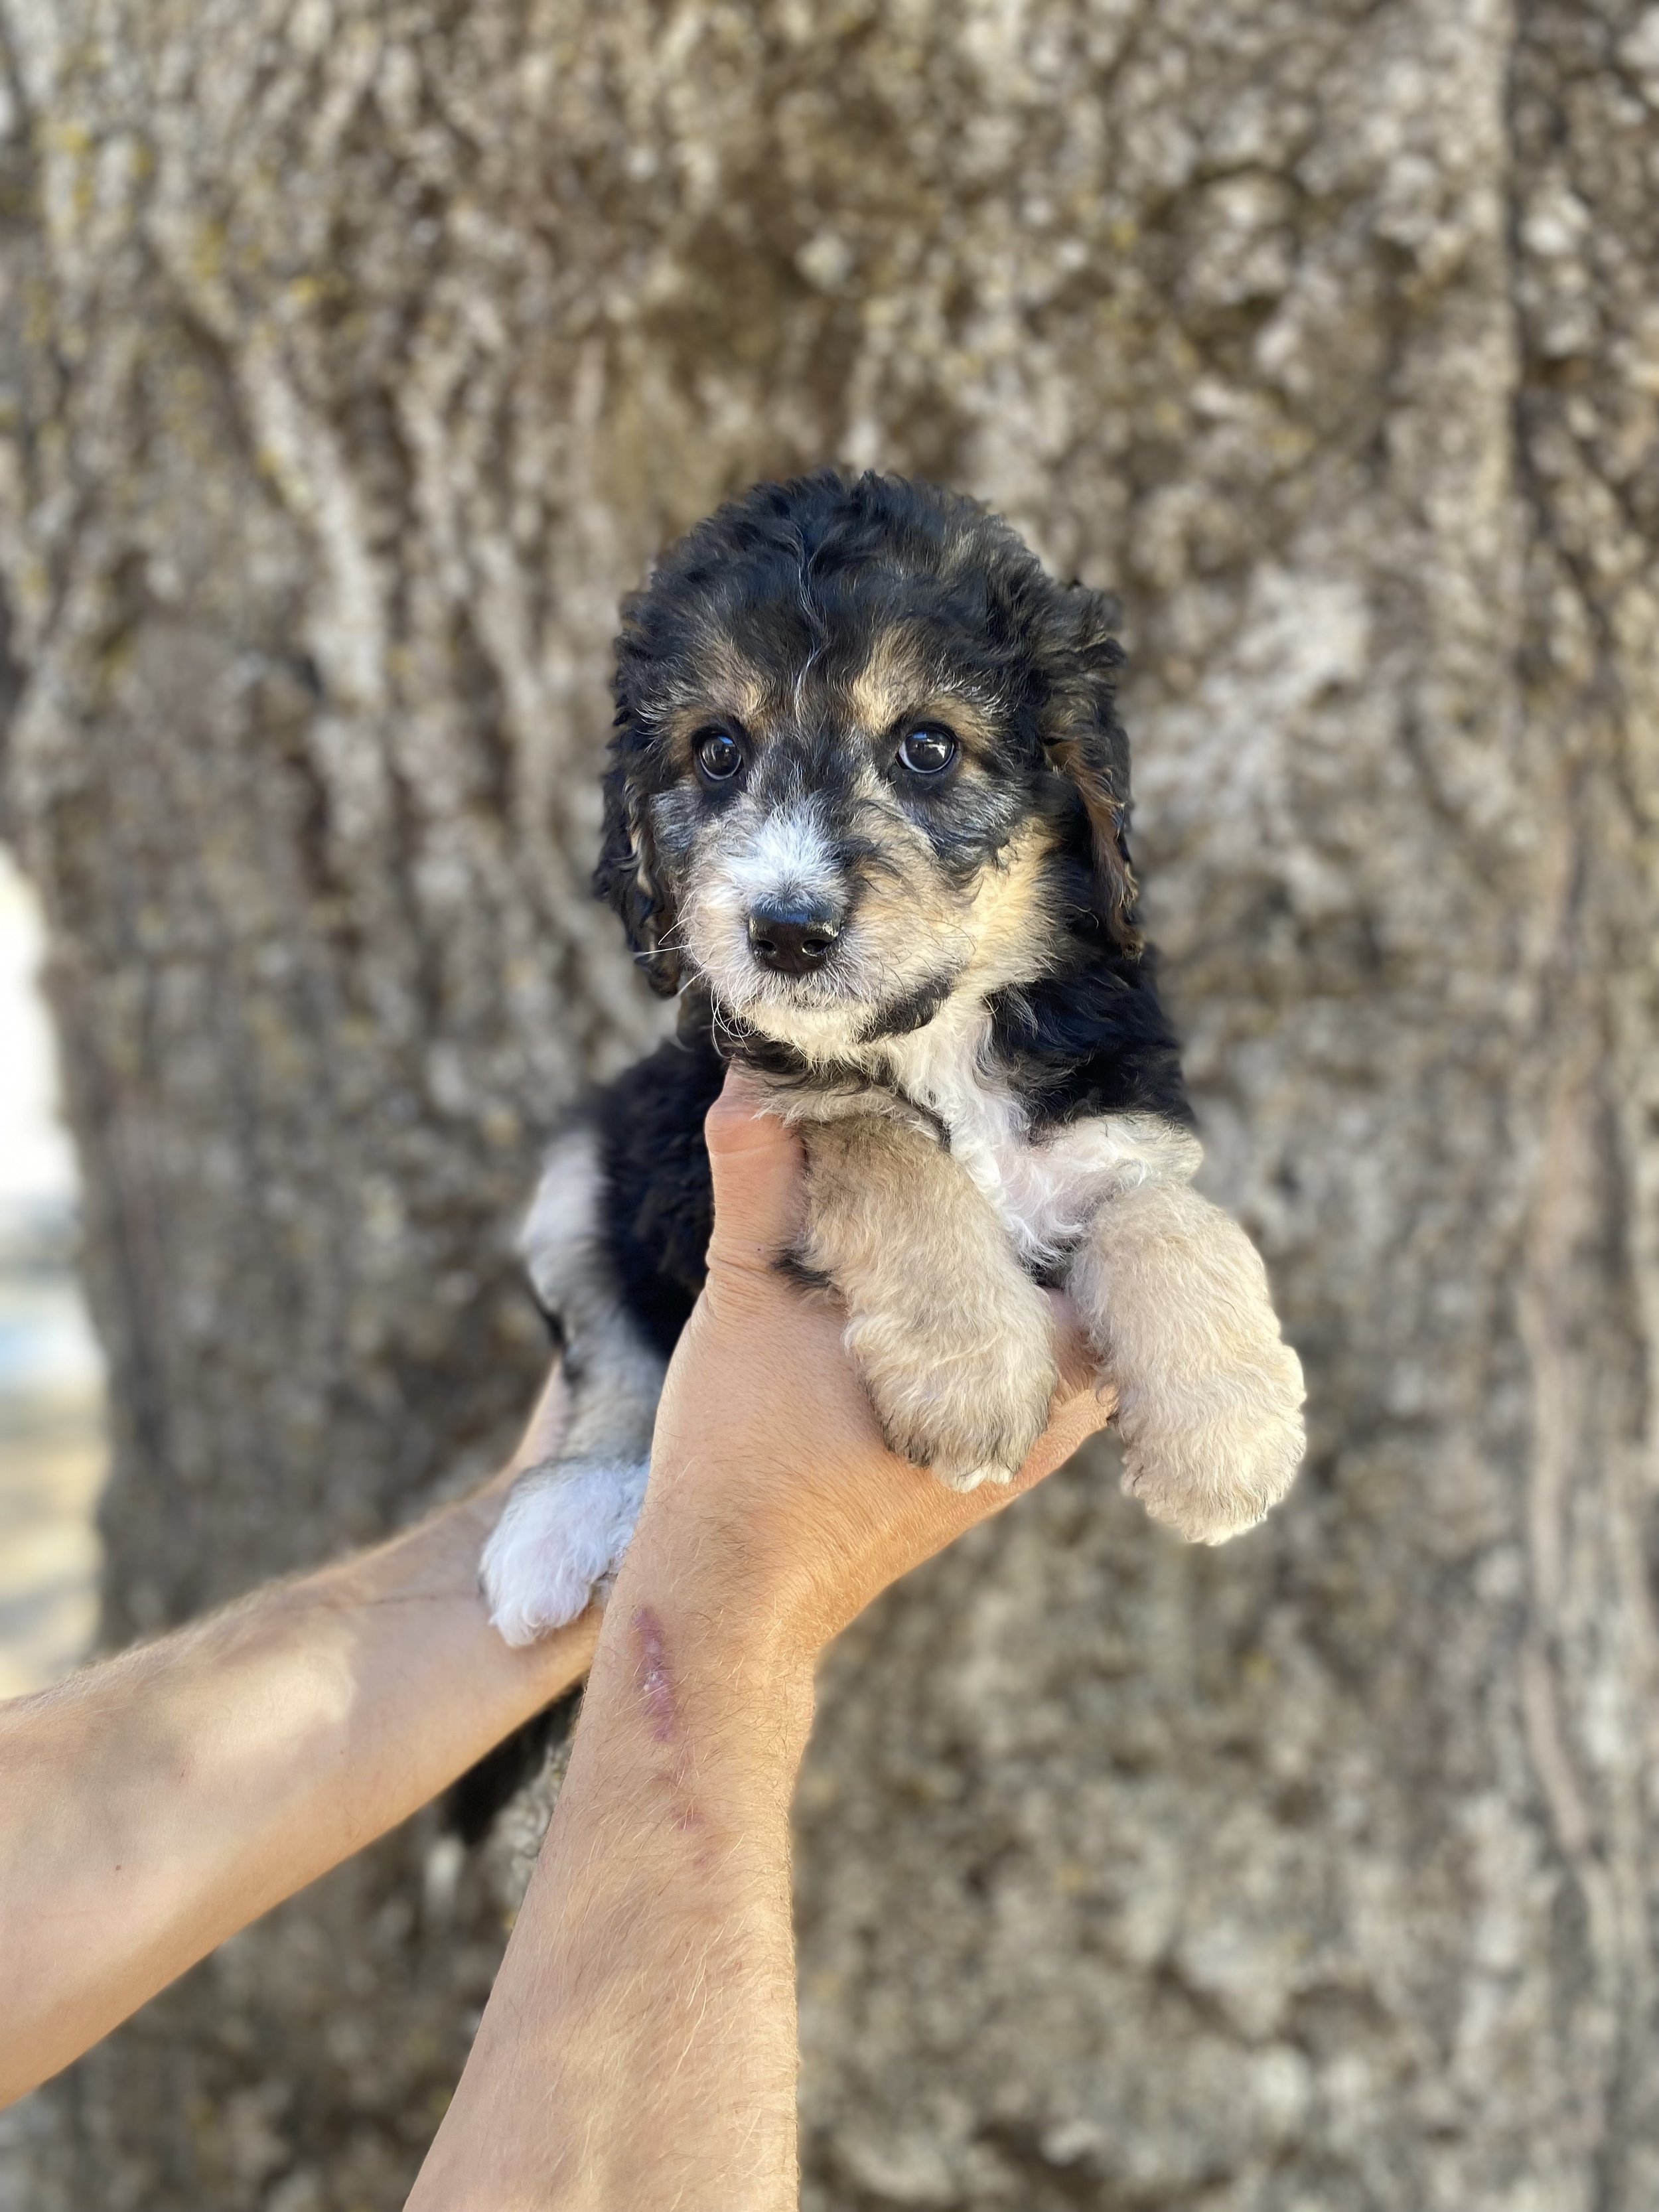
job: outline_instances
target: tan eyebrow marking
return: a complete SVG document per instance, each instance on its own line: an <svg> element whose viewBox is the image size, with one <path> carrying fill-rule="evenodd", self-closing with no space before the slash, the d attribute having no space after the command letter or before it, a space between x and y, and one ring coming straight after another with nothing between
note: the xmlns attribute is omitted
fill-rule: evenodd
<svg viewBox="0 0 1659 2212"><path fill-rule="evenodd" d="M734 719L752 734L775 705L775 684L726 638L713 633L699 641L687 674L678 688L679 696L666 720L673 741L685 744L697 731L724 716Z"/></svg>
<svg viewBox="0 0 1659 2212"><path fill-rule="evenodd" d="M989 742L996 733L999 723L986 702L951 684L948 670L940 666L938 655L924 641L896 626L878 640L865 666L848 686L848 699L859 725L873 736L886 736L902 719L943 721L969 744Z"/></svg>
<svg viewBox="0 0 1659 2212"><path fill-rule="evenodd" d="M915 704L919 696L935 689L935 677L915 638L897 627L879 635L863 669L853 678L848 688L848 701L860 726L873 734L884 734L896 719Z"/></svg>

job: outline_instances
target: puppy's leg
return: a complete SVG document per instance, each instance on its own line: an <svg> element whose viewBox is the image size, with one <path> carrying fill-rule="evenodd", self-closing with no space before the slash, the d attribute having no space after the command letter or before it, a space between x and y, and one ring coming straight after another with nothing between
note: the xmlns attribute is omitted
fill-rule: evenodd
<svg viewBox="0 0 1659 2212"><path fill-rule="evenodd" d="M548 1159L524 1235L525 1251L539 1297L562 1329L571 1412L558 1456L528 1470L517 1480L482 1559L482 1581L494 1624L510 1644L523 1645L581 1613L594 1588L616 1571L632 1533L644 1494L652 1431L665 1366L623 1305L602 1236L604 1181L594 1131L579 1128L556 1145Z"/></svg>
<svg viewBox="0 0 1659 2212"><path fill-rule="evenodd" d="M1047 1301L1018 1263L1004 1225L966 1173L930 1135L873 1115L807 1126L808 1223L800 1255L808 1266L829 1277L848 1307L847 1341L891 1448L959 1489L1010 1478L1044 1427L1058 1379Z"/></svg>
<svg viewBox="0 0 1659 2212"><path fill-rule="evenodd" d="M1108 1378L1119 1390L1118 1425L1126 1450L1125 1489L1140 1498L1151 1514L1193 1540L1218 1543L1257 1522L1287 1490L1304 1450L1303 1373L1295 1352L1282 1340L1261 1260L1240 1226L1187 1182L1200 1156L1195 1142L1162 1130L1139 1166L1142 1180L1122 1179L1100 1207L1070 1264L1066 1286L1082 1312Z"/></svg>

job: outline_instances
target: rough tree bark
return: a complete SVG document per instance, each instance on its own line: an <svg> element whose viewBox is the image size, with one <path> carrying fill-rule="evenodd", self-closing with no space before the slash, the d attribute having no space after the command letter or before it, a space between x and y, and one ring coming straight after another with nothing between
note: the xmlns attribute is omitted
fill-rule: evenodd
<svg viewBox="0 0 1659 2212"><path fill-rule="evenodd" d="M1659 780L1659 9L1608 0L862 0L750 8L700 0L0 0L7 80L4 574L21 695L4 745L4 823L47 900L72 1110L88 1181L88 1279L114 1380L106 1634L146 1631L404 1516L501 1440L537 1359L504 1241L545 1125L586 1068L630 1052L656 1019L584 891L613 602L661 538L745 480L835 456L938 474L1000 504L1060 566L1127 599L1141 853L1210 1150L1209 1181L1259 1232L1313 1388L1310 1467L1272 1528L1217 1555L1182 1550L1083 1466L876 1610L831 1664L801 1813L806 2203L824 2212L896 2205L1631 2212L1659 2201L1655 1943L1654 1352L1659 1335L1659 1021L1653 969ZM41 2100L15 2134L10 2202L319 2212L395 2205L452 2081L500 1945L505 1858L461 1869L422 1822L229 1947Z"/></svg>

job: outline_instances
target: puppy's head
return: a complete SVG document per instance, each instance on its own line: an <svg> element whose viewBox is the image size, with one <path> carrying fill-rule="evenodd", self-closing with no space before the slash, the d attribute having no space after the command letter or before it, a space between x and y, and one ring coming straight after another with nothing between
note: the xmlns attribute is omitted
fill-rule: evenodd
<svg viewBox="0 0 1659 2212"><path fill-rule="evenodd" d="M817 1058L920 1024L953 992L1028 981L1052 967L1060 943L1134 955L1133 890L1122 832L1128 794L1127 745L1113 709L1113 678L1121 660L1107 601L1079 586L1058 586L1009 527L966 499L901 479L828 472L759 487L691 530L623 610L604 849L596 879L660 991L701 976L719 1004L749 1027Z"/></svg>

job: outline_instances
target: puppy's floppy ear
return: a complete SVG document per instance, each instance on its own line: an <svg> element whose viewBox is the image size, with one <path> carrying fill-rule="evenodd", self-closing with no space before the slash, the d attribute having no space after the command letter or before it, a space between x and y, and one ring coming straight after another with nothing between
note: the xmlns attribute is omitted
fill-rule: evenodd
<svg viewBox="0 0 1659 2212"><path fill-rule="evenodd" d="M1042 721L1042 741L1051 765L1075 786L1089 822L1094 856L1097 915L1111 942L1129 954L1138 954L1143 943L1135 919L1136 887L1127 845L1129 785L1127 739L1115 713L1115 680L1126 656L1112 632L1119 609L1103 595L1075 583L1056 593L1048 654L1048 691Z"/></svg>
<svg viewBox="0 0 1659 2212"><path fill-rule="evenodd" d="M682 964L678 953L665 945L676 918L672 902L661 888L648 822L632 769L631 721L620 713L611 764L603 780L604 815L600 854L592 880L594 894L610 904L623 923L631 948L640 958L652 987L659 995L671 996L680 988Z"/></svg>

